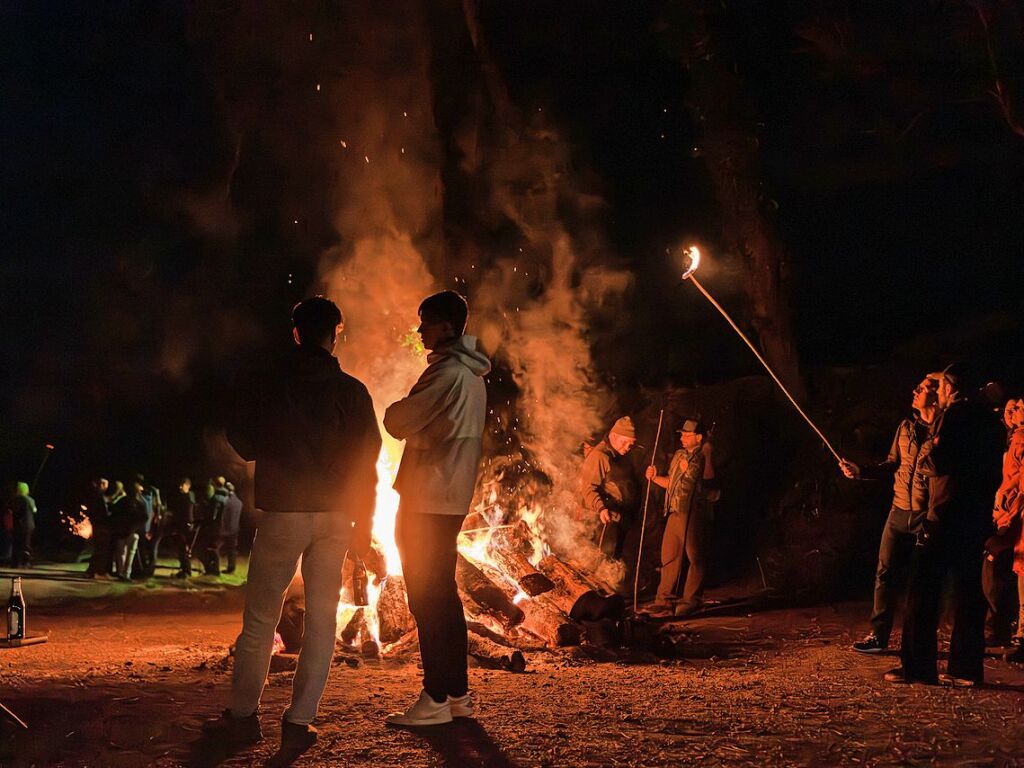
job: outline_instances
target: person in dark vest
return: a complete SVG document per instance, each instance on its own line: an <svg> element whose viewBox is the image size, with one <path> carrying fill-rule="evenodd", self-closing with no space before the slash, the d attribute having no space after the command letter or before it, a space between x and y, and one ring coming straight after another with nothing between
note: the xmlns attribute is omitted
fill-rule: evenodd
<svg viewBox="0 0 1024 768"><path fill-rule="evenodd" d="M901 666L884 674L888 682L941 682L955 686L972 687L983 683L985 604L981 581L982 557L985 542L992 530L992 500L1001 480L1001 458L1005 437L998 421L988 408L974 398L962 396L963 374L952 367L930 376L938 381L938 404L942 412L918 462L928 479L928 508L913 555L901 647ZM937 674L937 634L940 601L947 576L953 580L955 613L946 673Z"/></svg>
<svg viewBox="0 0 1024 768"><path fill-rule="evenodd" d="M291 703L282 716L281 747L277 762L288 764L316 743L317 731L313 724L334 655L343 563L349 551L362 558L369 552L377 482L376 465L382 443L369 393L362 383L342 370L333 352L344 323L339 307L322 296L299 301L292 311L294 347L274 360L240 390L227 426L227 438L242 458L255 462L255 505L263 511L251 551L242 630L236 642L230 704L221 716L202 725L209 739L235 747L261 740L262 732L257 711L267 679L277 625L282 612L286 591L300 562L305 594L305 610L301 649L293 679Z"/></svg>
<svg viewBox="0 0 1024 768"><path fill-rule="evenodd" d="M409 608L416 621L423 667L423 689L415 702L404 711L387 716L386 724L399 726L422 726L449 723L456 717L472 717L475 704L468 687L467 658L467 627L456 583L457 539L474 493L482 450L482 438L486 415L486 389L484 379L491 367L488 358L476 348L476 338L465 334L469 308L464 298L450 290L427 297L419 306L419 332L428 355L427 366L407 396L387 407L383 426L395 439L407 441L394 486L401 496L396 521L396 537L407 587Z"/></svg>
<svg viewBox="0 0 1024 768"><path fill-rule="evenodd" d="M107 478L97 478L92 481L83 501L86 516L92 527L92 535L91 540L92 552L85 574L91 578L108 576L111 570L112 559L111 521L107 495L109 484Z"/></svg>
<svg viewBox="0 0 1024 768"><path fill-rule="evenodd" d="M911 406L915 414L899 424L886 460L880 463L861 467L847 459L841 462L840 469L847 478L870 480L893 479L893 497L880 542L875 579L873 609L870 620L871 630L863 639L853 644L853 650L863 653L878 653L887 650L899 600L898 579L909 566L917 536L927 512L928 480L920 470L919 461L922 447L930 437L932 427L938 415L938 380L926 377L913 389Z"/></svg>
<svg viewBox="0 0 1024 768"><path fill-rule="evenodd" d="M634 521L639 504L639 493L634 468L627 455L636 444L636 434L632 419L625 416L618 419L604 438L586 454L580 469L577 494L580 516L594 526L596 542L607 558L618 560L622 558L622 548L626 533Z"/></svg>
<svg viewBox="0 0 1024 768"><path fill-rule="evenodd" d="M705 502L704 493L717 485L713 466L704 445L706 430L701 420L684 419L680 435L680 449L672 456L666 476L659 475L653 465L647 468L645 477L666 490L665 501L666 522L661 545L661 571L656 600L648 609L652 616L690 617L701 607L706 577L711 506ZM684 561L687 565L681 599L673 607L672 603L682 578Z"/></svg>

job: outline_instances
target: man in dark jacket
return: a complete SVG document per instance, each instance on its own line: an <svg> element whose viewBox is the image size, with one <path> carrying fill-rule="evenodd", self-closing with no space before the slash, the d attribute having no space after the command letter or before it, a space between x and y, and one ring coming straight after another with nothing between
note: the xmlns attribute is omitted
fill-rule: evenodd
<svg viewBox="0 0 1024 768"><path fill-rule="evenodd" d="M195 530L195 513L196 503L190 477L181 478L178 489L169 499L168 504L170 518L167 528L167 539L175 544L178 554L180 567L176 577L181 578L186 578L192 575L191 564L192 546Z"/></svg>
<svg viewBox="0 0 1024 768"><path fill-rule="evenodd" d="M889 682L943 682L957 686L976 686L983 681L985 603L981 583L982 554L985 540L992 530L991 503L1000 482L1001 457L1004 439L999 423L983 404L961 397L958 391L962 376L950 369L931 375L938 380L938 403L942 412L918 462L929 481L928 511L919 534L912 565L901 651L902 666L885 674ZM953 578L955 612L947 672L937 676L937 631L942 590L947 576Z"/></svg>
<svg viewBox="0 0 1024 768"><path fill-rule="evenodd" d="M898 601L895 578L909 564L918 532L927 513L928 480L919 470L919 459L922 447L928 439L938 411L938 381L927 376L913 389L912 404L915 415L900 422L886 461L877 464L861 467L845 459L839 466L847 478L875 480L893 478L893 501L882 533L876 570L873 611L870 619L872 630L864 639L853 644L853 650L864 653L878 653L887 649Z"/></svg>
<svg viewBox="0 0 1024 768"><path fill-rule="evenodd" d="M213 492L207 502L204 518L201 525L199 545L206 575L220 575L220 567L221 531L224 513L229 496L226 478L219 476L212 479Z"/></svg>
<svg viewBox="0 0 1024 768"><path fill-rule="evenodd" d="M230 707L217 719L204 723L204 731L213 738L239 745L262 739L257 711L269 668L275 632L287 588L301 559L306 605L302 646L293 680L291 704L282 717L282 757L293 759L316 742L314 720L332 661L336 637L336 615L342 580L342 566L348 550L363 557L369 549L377 479L375 465L382 444L369 394L362 383L342 371L333 353L343 321L339 308L326 298L316 297L297 303L292 313L294 348L253 381L252 390L238 398L239 407L228 425L228 439L244 459L255 461L255 504L264 511L252 548L242 630L236 643Z"/></svg>
<svg viewBox="0 0 1024 768"><path fill-rule="evenodd" d="M112 544L110 511L106 494L110 484L106 478L97 478L92 481L83 501L86 516L92 527L92 554L85 574L90 577L105 577L110 573L112 560L111 555Z"/></svg>
<svg viewBox="0 0 1024 768"><path fill-rule="evenodd" d="M227 563L224 573L230 574L235 572L240 524L243 506L242 501L236 493L233 483L228 482L224 485L228 496L224 503L224 509L221 521L220 532L220 551L225 555Z"/></svg>

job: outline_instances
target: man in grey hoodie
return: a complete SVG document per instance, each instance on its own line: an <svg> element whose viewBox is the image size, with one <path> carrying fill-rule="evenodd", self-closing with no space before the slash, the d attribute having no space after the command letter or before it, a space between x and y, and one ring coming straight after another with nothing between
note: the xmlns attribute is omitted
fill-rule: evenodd
<svg viewBox="0 0 1024 768"><path fill-rule="evenodd" d="M407 396L390 406L385 412L384 425L389 434L406 444L394 487L402 496L396 522L396 540L400 550L410 609L417 623L422 660L424 689L417 700L404 712L387 716L387 724L403 726L421 726L448 723L454 718L473 715L473 702L468 690L467 663L467 627L455 580L457 539L474 492L482 450L482 438L486 413L486 390L483 378L490 370L490 360L476 349L476 337L464 335L469 308L463 297L449 290L427 297L419 306L419 332L428 351L428 366Z"/></svg>

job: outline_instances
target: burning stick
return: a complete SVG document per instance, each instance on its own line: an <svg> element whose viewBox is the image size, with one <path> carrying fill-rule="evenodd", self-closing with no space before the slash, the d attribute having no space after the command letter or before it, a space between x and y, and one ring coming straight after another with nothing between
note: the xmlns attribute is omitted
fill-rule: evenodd
<svg viewBox="0 0 1024 768"><path fill-rule="evenodd" d="M843 464L843 460L823 433L804 411L784 385L754 345L736 324L724 309L699 282L694 274L700 263L700 252L696 245L690 245L684 253L684 270L682 274L682 280L689 280L723 317L752 352L797 411L823 442L839 463Z"/></svg>
<svg viewBox="0 0 1024 768"><path fill-rule="evenodd" d="M648 478L643 509L643 513L641 530L635 571L633 601L633 609L635 612L638 602L638 585L641 561L643 550L643 543L645 531L647 514L652 484L652 480ZM653 466L658 445L660 441L660 435L662 427L664 414L664 407L660 412L656 438L652 449L650 465Z"/></svg>

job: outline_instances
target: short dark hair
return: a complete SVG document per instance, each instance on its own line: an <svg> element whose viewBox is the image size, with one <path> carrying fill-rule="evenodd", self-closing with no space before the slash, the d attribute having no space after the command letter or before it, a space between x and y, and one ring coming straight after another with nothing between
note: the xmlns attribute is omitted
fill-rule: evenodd
<svg viewBox="0 0 1024 768"><path fill-rule="evenodd" d="M291 315L292 323L298 333L301 343L318 344L332 337L336 328L344 322L342 312L334 302L321 295L302 300L293 307Z"/></svg>
<svg viewBox="0 0 1024 768"><path fill-rule="evenodd" d="M433 321L449 322L456 335L461 335L465 332L469 309L466 299L454 291L447 290L432 295L423 300L418 309L419 316Z"/></svg>

